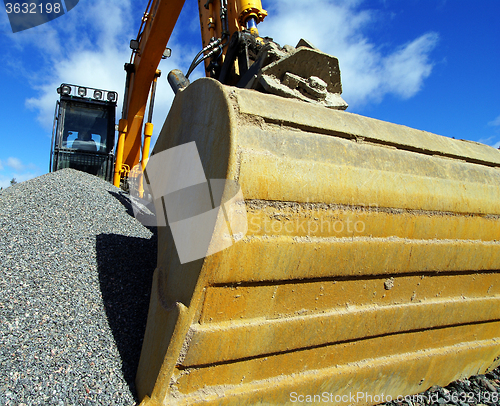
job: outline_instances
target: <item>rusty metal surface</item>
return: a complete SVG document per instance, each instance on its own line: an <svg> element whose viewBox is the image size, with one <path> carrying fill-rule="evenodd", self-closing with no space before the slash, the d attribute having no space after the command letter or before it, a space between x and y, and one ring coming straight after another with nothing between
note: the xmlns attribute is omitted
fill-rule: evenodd
<svg viewBox="0 0 500 406"><path fill-rule="evenodd" d="M305 46L300 46L278 60L262 68L258 75L257 80L267 92L287 98L293 98L317 104L334 109L345 110L349 105L339 96L342 92L339 63L337 58L322 52L316 49L312 49Z"/></svg>
<svg viewBox="0 0 500 406"><path fill-rule="evenodd" d="M454 140L414 129L247 90L225 87L209 79L200 79L178 94L153 153L195 140L208 179L224 178L238 181L245 198L248 226L246 235L230 247L201 260L180 264L169 227L159 229L158 267L155 272L147 327L136 384L144 405L239 404L292 404L298 395L328 395L334 404L350 404L352 394L364 394L355 404L376 404L388 398L420 392L433 385L444 385L456 379L490 370L500 362L500 152L484 145Z"/></svg>

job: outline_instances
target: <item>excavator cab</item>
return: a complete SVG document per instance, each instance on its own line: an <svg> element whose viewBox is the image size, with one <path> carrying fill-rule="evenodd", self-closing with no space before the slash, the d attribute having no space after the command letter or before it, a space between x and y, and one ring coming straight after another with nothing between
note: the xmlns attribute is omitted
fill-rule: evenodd
<svg viewBox="0 0 500 406"><path fill-rule="evenodd" d="M54 171L65 168L71 168L95 175L112 182L114 163L115 127L115 114L117 98L116 92L66 84L62 84L57 90L60 95L60 99L57 103L55 112L49 170Z"/></svg>

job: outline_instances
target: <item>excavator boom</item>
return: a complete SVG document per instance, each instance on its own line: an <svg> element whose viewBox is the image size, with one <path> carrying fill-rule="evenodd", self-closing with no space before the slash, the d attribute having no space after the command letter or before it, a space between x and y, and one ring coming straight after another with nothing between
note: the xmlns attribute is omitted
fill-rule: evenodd
<svg viewBox="0 0 500 406"><path fill-rule="evenodd" d="M151 4L150 0L143 18L143 24L136 43L132 63L126 65L127 77L124 103L122 113L122 121L120 125L120 134L119 143L117 148L120 152L115 165L115 174L114 185L120 187L120 175L123 163L132 169L140 160L142 133L142 129L146 107L151 86L155 78L156 71L174 27L184 4L184 0L154 0Z"/></svg>
<svg viewBox="0 0 500 406"><path fill-rule="evenodd" d="M131 63L125 65L127 76L124 101L120 126L120 136L117 148L114 182L115 186L120 187L120 179L123 175L123 164L130 169L137 165L141 159L141 150L142 130L147 102L151 87L157 73L157 69L184 4L184 0L149 0L137 38L131 44L133 50ZM267 13L262 7L260 0L206 0L199 0L200 22L203 46L207 53L213 52L213 60L222 59L226 51L226 46L231 35L244 29L248 21L254 33L259 33L256 29L256 24L264 19ZM206 58L207 75L210 75L210 59ZM217 46L211 48L211 45L217 42ZM149 151L144 151L146 158Z"/></svg>

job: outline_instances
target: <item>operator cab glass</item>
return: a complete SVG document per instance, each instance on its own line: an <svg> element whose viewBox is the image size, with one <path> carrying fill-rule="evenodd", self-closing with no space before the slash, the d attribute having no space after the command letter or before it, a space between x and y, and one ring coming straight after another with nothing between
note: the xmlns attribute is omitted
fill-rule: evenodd
<svg viewBox="0 0 500 406"><path fill-rule="evenodd" d="M115 126L116 96L109 99L109 94L116 95L116 93L98 90L91 90L72 95L78 87L73 85L62 85L59 92L60 98L56 108L51 156L50 170L55 171L65 168L71 168L98 176L108 181L112 180L114 165ZM102 96L98 98L86 97L82 94L97 94L98 91ZM108 95L107 99L102 98L103 93Z"/></svg>
<svg viewBox="0 0 500 406"><path fill-rule="evenodd" d="M61 147L92 152L103 152L108 153L112 147L108 142L108 109L102 106L92 106L73 104L66 107L64 121L65 121ZM114 140L110 140L112 145Z"/></svg>

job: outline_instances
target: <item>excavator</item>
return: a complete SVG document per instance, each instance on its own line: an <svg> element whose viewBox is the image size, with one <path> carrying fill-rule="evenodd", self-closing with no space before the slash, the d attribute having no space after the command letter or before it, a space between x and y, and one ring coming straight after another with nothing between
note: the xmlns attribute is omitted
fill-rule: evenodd
<svg viewBox="0 0 500 406"><path fill-rule="evenodd" d="M139 176L141 186L154 203L158 228L158 257L153 279L147 324L136 379L137 393L142 406L211 404L216 405L319 403L371 405L394 400L471 375L484 373L500 366L500 150L475 142L458 140L346 112L342 92L339 61L302 39L296 47L281 46L258 32L258 24L268 16L259 0L198 0L203 46L186 73L174 69L167 76L176 96L150 157L148 153L152 130L150 118L141 137L147 102L159 73L157 69L184 3L180 0L150 0L137 38L131 42L132 58L126 66L127 75L114 172L114 185L119 186L124 176ZM207 76L190 83L190 73L202 63Z"/></svg>

